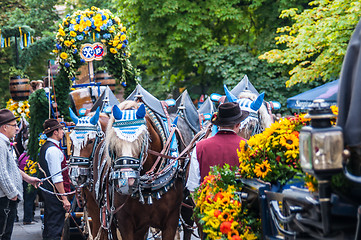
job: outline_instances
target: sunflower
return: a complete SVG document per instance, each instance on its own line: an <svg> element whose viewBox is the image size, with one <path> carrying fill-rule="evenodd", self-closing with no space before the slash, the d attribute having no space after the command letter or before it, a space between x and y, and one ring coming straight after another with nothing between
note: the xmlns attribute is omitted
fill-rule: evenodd
<svg viewBox="0 0 361 240"><path fill-rule="evenodd" d="M280 144L290 150L291 149L296 149L299 144L299 140L296 134L286 134L280 138Z"/></svg>
<svg viewBox="0 0 361 240"><path fill-rule="evenodd" d="M68 55L67 53L63 52L60 54L60 57L63 59L67 59Z"/></svg>
<svg viewBox="0 0 361 240"><path fill-rule="evenodd" d="M270 165L268 161L269 160L267 160L262 163L263 164L256 163L255 170L254 168L254 173L255 173L257 177L265 178L267 175L269 171L270 173L271 169Z"/></svg>
<svg viewBox="0 0 361 240"><path fill-rule="evenodd" d="M237 236L239 237L239 232L235 229L232 229L228 232L227 237L228 235L228 239L237 239L237 238L233 238ZM238 240L239 239L241 238L238 238Z"/></svg>
<svg viewBox="0 0 361 240"><path fill-rule="evenodd" d="M221 213L218 217L219 220L223 222L229 221L231 217L231 214L228 212L225 211Z"/></svg>

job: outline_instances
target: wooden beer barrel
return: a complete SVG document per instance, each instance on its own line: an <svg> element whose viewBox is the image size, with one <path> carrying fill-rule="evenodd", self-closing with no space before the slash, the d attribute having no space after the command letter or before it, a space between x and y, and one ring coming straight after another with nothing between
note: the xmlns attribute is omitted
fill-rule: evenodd
<svg viewBox="0 0 361 240"><path fill-rule="evenodd" d="M11 96L13 100L20 101L27 100L30 94L30 90L29 79L25 78L22 78L19 76L15 77L11 77L10 79L9 88Z"/></svg>
<svg viewBox="0 0 361 240"><path fill-rule="evenodd" d="M83 89L78 89L71 92L70 93L70 99L73 111L75 110L76 114L79 115L79 111L81 108L90 109L92 108L93 104L92 98L91 97L91 93L89 88L81 88Z"/></svg>
<svg viewBox="0 0 361 240"><path fill-rule="evenodd" d="M101 86L109 86L112 91L114 92L116 85L116 80L110 75L105 71L97 71L94 77L94 81L97 82L101 82Z"/></svg>

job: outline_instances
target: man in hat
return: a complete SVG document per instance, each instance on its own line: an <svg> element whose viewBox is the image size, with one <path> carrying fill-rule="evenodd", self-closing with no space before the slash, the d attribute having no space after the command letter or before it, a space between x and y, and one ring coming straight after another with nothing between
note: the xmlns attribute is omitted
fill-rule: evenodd
<svg viewBox="0 0 361 240"><path fill-rule="evenodd" d="M62 194L70 191L70 183L67 171L60 171L66 167L66 159L64 154L60 147L60 140L62 140L64 133L63 127L56 119L46 119L43 125L44 133L47 137L47 140L41 148L40 151L39 160L41 177L46 177L53 176L47 181L45 181L43 185L45 189ZM65 217L65 211L69 211L71 206L66 196L64 195L57 196L43 191L44 205L44 222L43 239L46 240L61 239Z"/></svg>
<svg viewBox="0 0 361 240"><path fill-rule="evenodd" d="M239 160L237 154L237 149L239 146L241 140L247 141L236 134L239 132L240 122L247 118L249 113L241 110L238 104L234 102L227 102L219 106L219 112L214 115L212 119L212 123L218 126L219 130L216 135L210 138L199 141L194 149L192 153L188 180L186 186L189 191L192 192L197 188L210 171L210 167L215 165L222 166L227 163L231 166L239 166Z"/></svg>
<svg viewBox="0 0 361 240"><path fill-rule="evenodd" d="M7 109L1 109L0 112L0 240L6 240L11 239L11 236L16 215L17 203L23 199L23 194L22 179L36 187L39 183L41 179L29 176L19 169L13 157L12 145L10 141L15 135L19 129L16 120L17 119L11 111Z"/></svg>

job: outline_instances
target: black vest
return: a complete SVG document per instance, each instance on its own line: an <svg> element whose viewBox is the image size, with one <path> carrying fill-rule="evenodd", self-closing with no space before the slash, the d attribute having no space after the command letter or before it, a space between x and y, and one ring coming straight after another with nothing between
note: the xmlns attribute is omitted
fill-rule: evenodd
<svg viewBox="0 0 361 240"><path fill-rule="evenodd" d="M49 147L56 146L55 143L54 143L50 141L46 141L43 145L40 150L39 157L39 163L41 168L45 171L46 175L45 177L44 173L40 170L39 171L39 177L42 178L48 177L51 175L49 169L48 164L45 158L45 156L46 152ZM43 182L42 187L50 191L53 191L54 189L52 185L48 182L48 180L53 184L52 180L51 178L46 181Z"/></svg>

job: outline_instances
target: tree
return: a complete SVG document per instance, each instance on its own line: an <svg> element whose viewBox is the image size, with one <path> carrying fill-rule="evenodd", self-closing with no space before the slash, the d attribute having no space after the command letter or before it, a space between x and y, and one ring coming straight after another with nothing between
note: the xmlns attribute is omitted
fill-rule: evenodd
<svg viewBox="0 0 361 240"><path fill-rule="evenodd" d="M361 15L360 9L361 5L361 1L343 0L336 0L332 1L324 0L319 0L309 3L312 8L303 11L299 13L298 9L294 8L282 11L280 18L290 18L295 21L290 27L288 25L278 28L277 32L281 34L276 38L277 43L280 47L269 51L260 56L260 59L265 59L271 63L275 62L292 66L292 68L289 73L291 76L286 83L287 86L291 86L301 82L306 83L315 80L319 80L328 81L337 78L341 69L343 58L346 52L348 42L355 27Z"/></svg>
<svg viewBox="0 0 361 240"><path fill-rule="evenodd" d="M122 18L128 25L130 35L130 46L133 54L137 59L138 67L143 70L142 83L156 87L159 94L165 96L159 89L163 89L168 92L179 87L202 86L198 93L210 93L209 91L216 89L222 89L222 82L227 82L234 85L240 80L247 66L242 68L232 67L235 58L229 56L242 55L250 59L243 59L244 63L258 63L257 55L270 48L277 26L282 26L288 19L278 19L280 11L290 7L298 7L302 9L308 1L288 1L282 0L274 1L268 0L244 1L228 0L214 1L154 0L147 1L133 0L116 1ZM231 66L232 70L225 74L219 74L219 66ZM225 56L219 64L209 62L212 58L216 61L220 60L216 54L220 51ZM208 59L200 59L199 53ZM268 74L274 76L279 75L279 69L277 74ZM255 86L261 88L264 86Z"/></svg>

